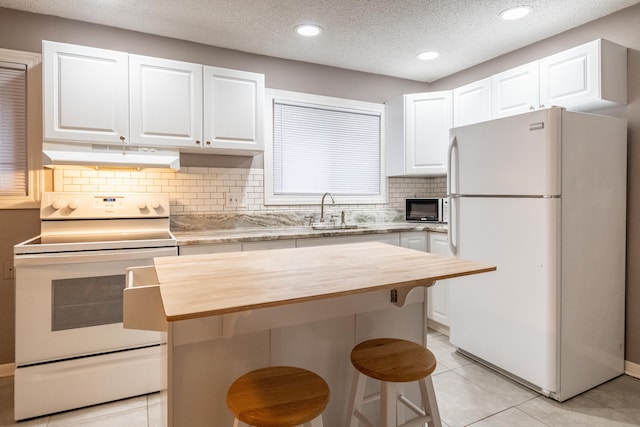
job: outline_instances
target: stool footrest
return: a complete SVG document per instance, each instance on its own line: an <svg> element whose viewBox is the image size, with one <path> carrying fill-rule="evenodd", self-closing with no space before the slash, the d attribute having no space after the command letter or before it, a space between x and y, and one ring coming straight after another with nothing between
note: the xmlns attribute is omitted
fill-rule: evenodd
<svg viewBox="0 0 640 427"><path fill-rule="evenodd" d="M367 404L375 401L380 399L381 397L380 393L378 392L368 395L363 397L362 402L363 404Z"/></svg>
<svg viewBox="0 0 640 427"><path fill-rule="evenodd" d="M415 418L405 423L398 426L396 427L420 427L425 426L423 425L431 422L431 417L429 416L424 416L426 417L421 417Z"/></svg>
<svg viewBox="0 0 640 427"><path fill-rule="evenodd" d="M425 411L421 408L416 405L410 400L403 395L401 393L398 397L398 398L403 404L411 410L417 415L423 417L427 416L426 415Z"/></svg>
<svg viewBox="0 0 640 427"><path fill-rule="evenodd" d="M358 410L354 410L353 415L356 418L362 423L366 424L366 427L375 427L374 424L373 425L363 413Z"/></svg>

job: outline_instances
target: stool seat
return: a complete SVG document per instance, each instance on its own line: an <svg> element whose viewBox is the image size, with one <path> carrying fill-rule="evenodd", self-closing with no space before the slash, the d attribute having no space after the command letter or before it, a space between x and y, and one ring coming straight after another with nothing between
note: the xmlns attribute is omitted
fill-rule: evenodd
<svg viewBox="0 0 640 427"><path fill-rule="evenodd" d="M258 369L245 374L232 383L227 393L226 401L229 409L237 419L252 426L263 427L291 427L305 424L318 417L325 409L329 401L329 388L326 382L318 375L310 371L295 367L281 366Z"/></svg>
<svg viewBox="0 0 640 427"><path fill-rule="evenodd" d="M404 340L387 338L380 338L363 342L354 347L351 353L351 361L355 369L369 377L382 381L391 382L412 382L428 376L436 369L436 358L428 349L416 343Z"/></svg>
<svg viewBox="0 0 640 427"><path fill-rule="evenodd" d="M392 338L379 338L361 342L351 350L351 363L357 372L354 377L346 424L350 427L357 427L360 422L370 426L374 425L361 411L362 405L380 400L379 417L380 425L384 427L409 427L426 424L430 427L442 427L431 376L436 367L436 358L426 347L410 341ZM417 406L404 395L404 383L416 381L419 385L422 407ZM380 392L365 396L365 384L367 377L380 381ZM418 416L407 421L402 407L398 407L399 402Z"/></svg>

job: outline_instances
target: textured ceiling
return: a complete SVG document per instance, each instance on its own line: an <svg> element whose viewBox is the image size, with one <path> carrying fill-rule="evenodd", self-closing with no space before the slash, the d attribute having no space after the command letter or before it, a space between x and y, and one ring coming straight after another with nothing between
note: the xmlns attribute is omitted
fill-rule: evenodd
<svg viewBox="0 0 640 427"><path fill-rule="evenodd" d="M640 0L111 0L0 0L0 6L95 23L254 53L428 82L432 81L596 19L640 2ZM498 19L499 12L522 3L533 6L533 13L519 21L509 22ZM301 23L315 23L324 29L318 38L302 38L294 33L295 26ZM437 60L426 62L416 60L416 54L425 50L436 50L442 53Z"/></svg>

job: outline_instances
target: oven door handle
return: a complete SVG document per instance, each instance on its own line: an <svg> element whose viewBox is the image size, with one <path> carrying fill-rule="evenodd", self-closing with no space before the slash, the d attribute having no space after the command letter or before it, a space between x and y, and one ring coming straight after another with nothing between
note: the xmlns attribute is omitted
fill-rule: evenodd
<svg viewBox="0 0 640 427"><path fill-rule="evenodd" d="M132 261L164 256L173 256L177 255L177 247L165 247L161 248L149 248L118 250L87 251L56 253L15 255L14 261L15 267L59 264L72 264L104 262Z"/></svg>

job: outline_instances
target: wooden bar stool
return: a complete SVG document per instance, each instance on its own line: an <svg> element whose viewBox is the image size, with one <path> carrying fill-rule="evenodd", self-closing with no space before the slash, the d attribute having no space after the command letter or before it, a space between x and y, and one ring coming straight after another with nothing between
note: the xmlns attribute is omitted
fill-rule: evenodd
<svg viewBox="0 0 640 427"><path fill-rule="evenodd" d="M302 425L306 427L323 427L321 415L329 401L329 388L326 382L318 375L310 371L300 368L285 366L277 366L259 369L242 375L231 384L226 396L227 406L235 417L234 427L238 427L240 422L257 427L292 427Z"/></svg>
<svg viewBox="0 0 640 427"><path fill-rule="evenodd" d="M380 399L380 425L384 427L398 427L421 426L425 423L430 427L441 427L441 422L432 382L431 375L436 366L435 356L423 346L410 341L400 339L382 338L365 341L354 347L351 353L351 361L356 371L350 397L346 426L357 427L359 422L370 426L374 426L361 411L363 404ZM403 383L418 381L424 411L403 395ZM380 392L368 396L364 395L367 378L372 378L380 381ZM403 410L398 411L398 400L418 416L406 422Z"/></svg>

